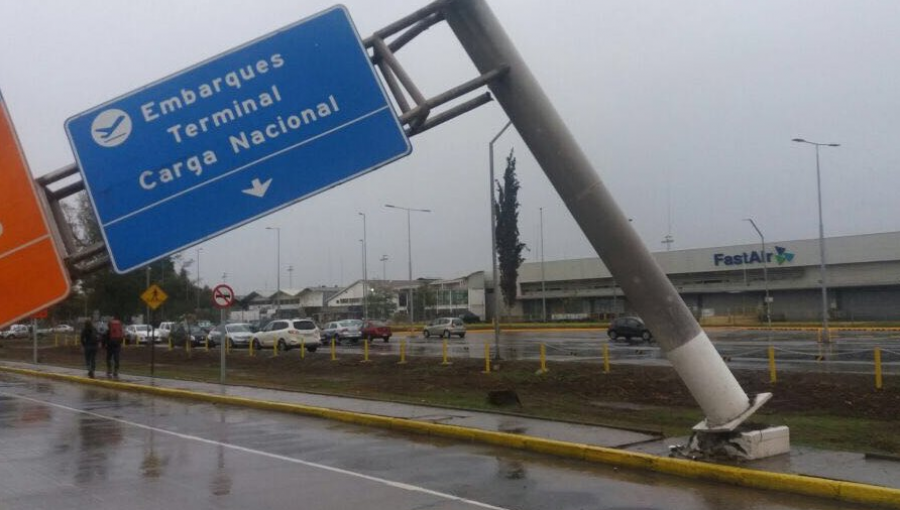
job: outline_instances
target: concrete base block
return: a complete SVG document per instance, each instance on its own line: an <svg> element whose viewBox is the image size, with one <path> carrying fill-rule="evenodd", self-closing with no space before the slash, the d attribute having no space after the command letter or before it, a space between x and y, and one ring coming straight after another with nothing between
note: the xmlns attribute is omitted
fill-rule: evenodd
<svg viewBox="0 0 900 510"><path fill-rule="evenodd" d="M692 436L686 448L681 447L680 454L687 457L698 458L702 457L753 460L770 457L790 452L790 439L788 426L778 426L758 429L748 429L725 433L697 432Z"/></svg>

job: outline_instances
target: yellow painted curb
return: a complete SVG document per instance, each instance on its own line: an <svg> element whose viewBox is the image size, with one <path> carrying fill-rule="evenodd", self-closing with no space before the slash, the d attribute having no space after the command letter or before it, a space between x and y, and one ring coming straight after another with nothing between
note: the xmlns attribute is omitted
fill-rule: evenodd
<svg viewBox="0 0 900 510"><path fill-rule="evenodd" d="M203 401L318 417L343 422L413 433L459 439L621 467L646 470L687 478L692 478L731 484L751 488L790 493L861 504L900 509L900 489L793 474L779 473L659 456L604 447L527 436L518 434L427 422L297 404L259 400L243 397L221 395L102 379L90 379L86 377L1 366L0 371L158 395L167 397Z"/></svg>

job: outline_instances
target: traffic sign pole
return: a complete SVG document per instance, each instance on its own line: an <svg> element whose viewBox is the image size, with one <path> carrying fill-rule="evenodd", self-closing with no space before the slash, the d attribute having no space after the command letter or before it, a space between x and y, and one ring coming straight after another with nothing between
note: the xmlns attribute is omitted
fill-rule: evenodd
<svg viewBox="0 0 900 510"><path fill-rule="evenodd" d="M223 333L228 333L224 330L226 309L232 306L234 302L235 296L233 289L226 284L220 284L213 288L212 295L213 305L220 310L220 323L223 328ZM226 372L226 350L227 334L223 334L220 340L220 384L225 384Z"/></svg>
<svg viewBox="0 0 900 510"><path fill-rule="evenodd" d="M223 333L220 338L220 343L219 347L220 351L220 384L225 384L226 380L226 352L227 332L225 326L225 315L226 311L224 308L220 310L220 324Z"/></svg>

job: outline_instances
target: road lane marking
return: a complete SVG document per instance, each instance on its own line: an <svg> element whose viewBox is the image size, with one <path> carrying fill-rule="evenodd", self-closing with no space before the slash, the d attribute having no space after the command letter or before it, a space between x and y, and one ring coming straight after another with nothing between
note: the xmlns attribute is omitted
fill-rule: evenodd
<svg viewBox="0 0 900 510"><path fill-rule="evenodd" d="M0 395L46 405L68 411L108 420L142 429L211 445L218 446L241 452L259 455L265 457L355 477L402 490L428 495L481 508L493 510L511 510L504 507L500 507L414 485L398 482L343 469L245 447L163 429L119 418L112 417L93 412L30 397L0 391Z"/></svg>

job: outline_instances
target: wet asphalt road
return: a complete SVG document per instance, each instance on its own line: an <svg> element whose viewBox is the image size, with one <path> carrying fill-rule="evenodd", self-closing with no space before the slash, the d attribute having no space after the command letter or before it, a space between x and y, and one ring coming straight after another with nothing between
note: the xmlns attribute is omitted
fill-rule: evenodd
<svg viewBox="0 0 900 510"><path fill-rule="evenodd" d="M761 510L850 508L814 499L721 486L637 471L633 472L492 447L396 433L304 417L155 397L0 373L0 507L11 509L301 509L308 510L359 509L372 510L509 508L534 510L559 509Z"/></svg>

